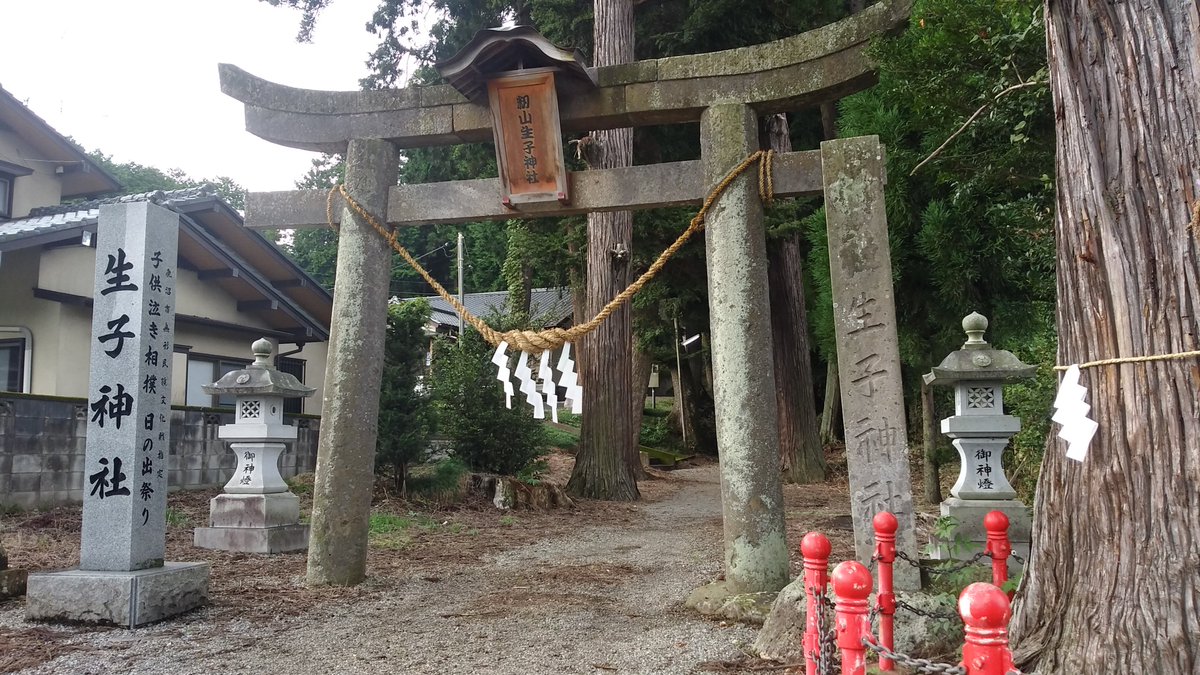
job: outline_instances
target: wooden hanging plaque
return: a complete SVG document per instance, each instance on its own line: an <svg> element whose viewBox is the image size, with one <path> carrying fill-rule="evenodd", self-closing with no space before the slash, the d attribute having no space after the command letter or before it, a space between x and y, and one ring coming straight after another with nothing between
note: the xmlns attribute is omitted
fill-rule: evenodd
<svg viewBox="0 0 1200 675"><path fill-rule="evenodd" d="M487 82L503 202L515 208L521 205L548 202L565 203L569 201L567 176L562 147L558 104L552 68L536 68L502 74Z"/></svg>

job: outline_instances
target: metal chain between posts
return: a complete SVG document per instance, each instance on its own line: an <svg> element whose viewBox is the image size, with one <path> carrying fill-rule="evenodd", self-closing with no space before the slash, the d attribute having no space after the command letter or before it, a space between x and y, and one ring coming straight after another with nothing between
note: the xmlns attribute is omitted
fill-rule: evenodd
<svg viewBox="0 0 1200 675"><path fill-rule="evenodd" d="M907 655L893 651L872 641L866 637L862 637L862 645L884 658L889 659L902 666L927 675L967 675L966 669L960 665L936 662L926 659L914 658Z"/></svg>
<svg viewBox="0 0 1200 675"><path fill-rule="evenodd" d="M1015 553L1010 553L1009 556L1016 562L1020 565L1024 566L1027 563L1024 559Z"/></svg>
<svg viewBox="0 0 1200 675"><path fill-rule="evenodd" d="M915 607L901 600L897 599L896 604L897 609L902 609L912 614L936 620L956 620L961 621L961 617L957 612L953 612L942 614L937 613Z"/></svg>
<svg viewBox="0 0 1200 675"><path fill-rule="evenodd" d="M959 564L951 566L946 566L943 564L924 564L920 561L914 559L902 551L896 551L896 557L919 569L926 568L933 574L939 575L956 573L964 570L976 564L985 557L990 558L990 554L985 551L980 552L971 558Z"/></svg>
<svg viewBox="0 0 1200 675"><path fill-rule="evenodd" d="M575 342L597 328L654 277L674 254L695 234L704 229L706 214L732 182L754 164L758 163L758 185L759 195L764 204L770 204L774 198L773 171L774 150L759 150L748 156L726 174L704 199L702 205L687 227L672 244L665 249L644 273L605 305L592 319L565 329L556 327L539 331L527 330L498 331L488 326L484 320L468 311L455 296L446 291L398 240L398 231L383 224L352 198L344 183L336 185L328 192L326 206L328 225L336 231L338 227L333 218L334 199L339 196L349 208L380 234L387 242L432 288L445 301L494 348L504 341L521 351L534 355L558 348L569 342Z"/></svg>
<svg viewBox="0 0 1200 675"><path fill-rule="evenodd" d="M816 600L818 625L821 627L818 654L808 654L817 664L819 675L839 675L841 671L840 654L836 642L836 629L831 625L829 629L825 630L828 609L832 604L830 597L820 590L814 588L812 592Z"/></svg>

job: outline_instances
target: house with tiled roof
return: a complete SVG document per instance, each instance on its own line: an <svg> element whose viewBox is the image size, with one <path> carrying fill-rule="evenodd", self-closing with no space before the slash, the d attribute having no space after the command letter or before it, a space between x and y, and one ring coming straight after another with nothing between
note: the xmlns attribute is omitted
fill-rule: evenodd
<svg viewBox="0 0 1200 675"><path fill-rule="evenodd" d="M565 328L573 325L573 307L570 289L566 287L532 289L530 293L530 311L531 323L540 328L561 327ZM509 314L509 293L505 291L465 293L460 301L473 315L486 318L493 315L502 316ZM440 334L457 335L460 320L453 307L439 296L433 295L423 297L430 304L431 310L430 320L426 327L427 332Z"/></svg>
<svg viewBox="0 0 1200 675"><path fill-rule="evenodd" d="M276 343L279 367L319 390L315 396L290 403L291 412L320 413L332 296L261 234L243 227L242 216L209 187L114 197L95 197L119 192L120 184L8 92L0 91L0 256L0 391L63 397L85 397L87 387L93 275L99 205L109 202L149 201L180 214L176 334L171 401L178 405L213 407L233 404L204 394L201 387L250 362L249 344L263 336Z"/></svg>

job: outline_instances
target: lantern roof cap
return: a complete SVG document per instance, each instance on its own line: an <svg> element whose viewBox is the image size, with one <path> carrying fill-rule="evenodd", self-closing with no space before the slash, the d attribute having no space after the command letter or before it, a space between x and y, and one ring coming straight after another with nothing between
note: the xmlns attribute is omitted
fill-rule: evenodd
<svg viewBox="0 0 1200 675"><path fill-rule="evenodd" d="M305 386L293 375L278 370L269 363L273 352L273 345L266 338L261 338L253 343L252 350L256 360L245 368L231 371L212 384L202 385L202 390L208 395L274 395L288 398L309 397L315 392L315 388Z"/></svg>
<svg viewBox="0 0 1200 675"><path fill-rule="evenodd" d="M1011 382L1027 379L1035 375L1038 366L1024 363L1011 352L994 348L982 337L988 326L987 318L975 311L963 319L962 325L967 338L961 349L951 353L940 364L923 376L924 382L930 385L951 385L961 381L978 381Z"/></svg>
<svg viewBox="0 0 1200 675"><path fill-rule="evenodd" d="M576 91L597 87L597 81L594 69L589 68L578 50L569 50L556 46L531 26L520 25L507 27L483 29L477 32L466 46L453 56L434 65L438 73L452 86L467 98L478 103L486 103L487 97L486 81L500 74L526 69L552 67L566 75L555 84L560 91Z"/></svg>

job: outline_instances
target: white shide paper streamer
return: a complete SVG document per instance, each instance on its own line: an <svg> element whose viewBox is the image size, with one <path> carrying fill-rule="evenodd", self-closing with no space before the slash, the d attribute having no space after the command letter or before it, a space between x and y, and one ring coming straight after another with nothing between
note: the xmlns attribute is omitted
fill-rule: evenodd
<svg viewBox="0 0 1200 675"><path fill-rule="evenodd" d="M514 394L514 390L511 380L511 371L508 366L508 357L506 353L508 345L506 341L502 341L497 347L491 360L491 362L497 366L498 370L496 378L502 383L506 397L506 405L510 410L512 407L512 398Z"/></svg>
<svg viewBox="0 0 1200 675"><path fill-rule="evenodd" d="M556 366L560 373L559 384L566 389L563 399L571 401L571 413L582 414L582 388L578 383L578 377L574 370L574 363L570 356L571 343L565 343L563 347Z"/></svg>
<svg viewBox="0 0 1200 675"><path fill-rule="evenodd" d="M1092 439L1098 429L1098 423L1088 417L1091 406L1083 400L1087 397L1087 388L1079 384L1080 376L1080 369L1078 365L1072 365L1067 370L1059 387L1054 404L1055 412L1051 419L1062 426L1057 435L1068 443L1066 457L1081 462L1085 459Z"/></svg>

